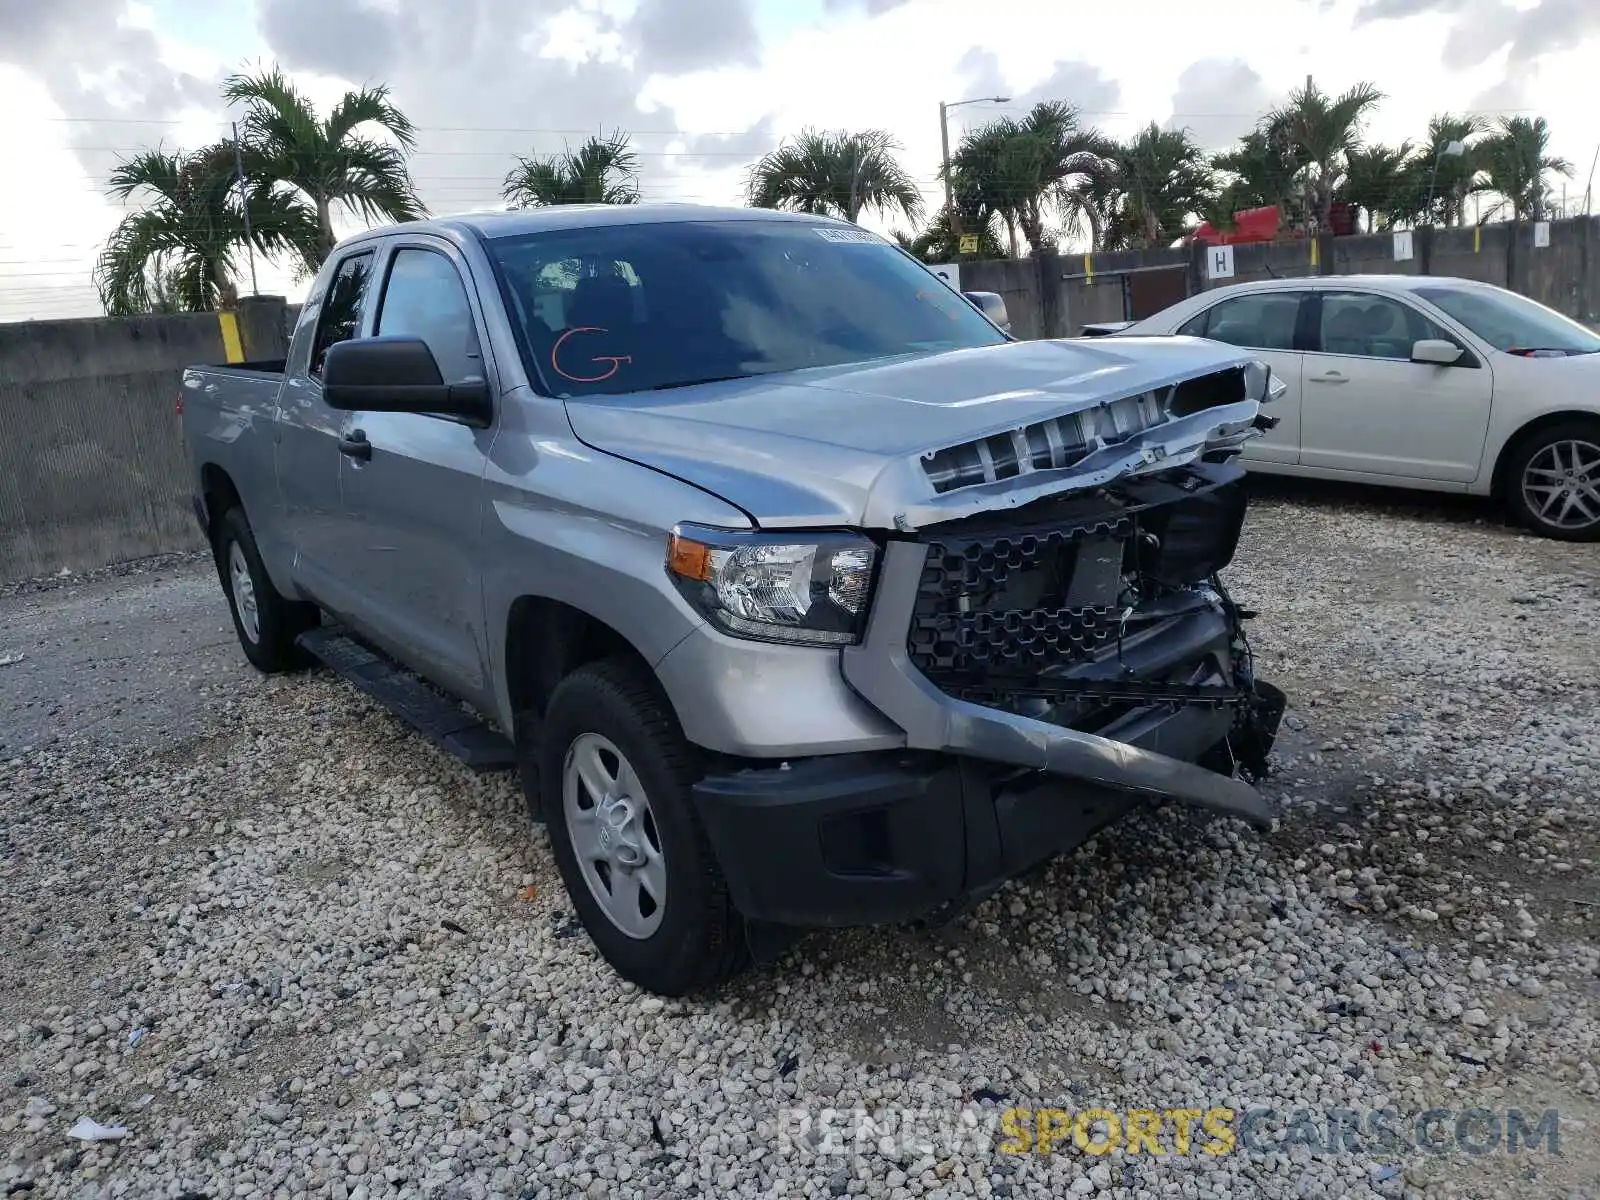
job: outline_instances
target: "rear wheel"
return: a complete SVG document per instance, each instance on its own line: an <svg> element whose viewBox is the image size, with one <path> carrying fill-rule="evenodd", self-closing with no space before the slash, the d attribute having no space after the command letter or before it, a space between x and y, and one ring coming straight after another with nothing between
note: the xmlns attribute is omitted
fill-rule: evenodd
<svg viewBox="0 0 1600 1200"><path fill-rule="evenodd" d="M557 686L542 722L536 778L553 853L575 911L600 953L621 976L654 993L676 996L711 988L737 972L747 960L746 932L694 809L692 786L699 776L696 759L660 689L641 666L619 657L581 667Z"/></svg>
<svg viewBox="0 0 1600 1200"><path fill-rule="evenodd" d="M217 563L241 647L252 665L266 673L277 673L303 665L306 660L295 641L299 634L319 624L320 614L315 606L285 598L274 586L263 565L252 532L242 509L236 506L226 512L218 523L214 546Z"/></svg>
<svg viewBox="0 0 1600 1200"><path fill-rule="evenodd" d="M1516 447L1506 467L1505 488L1508 506L1521 524L1544 536L1561 540L1585 542L1600 540L1600 422L1577 420L1545 428Z"/></svg>

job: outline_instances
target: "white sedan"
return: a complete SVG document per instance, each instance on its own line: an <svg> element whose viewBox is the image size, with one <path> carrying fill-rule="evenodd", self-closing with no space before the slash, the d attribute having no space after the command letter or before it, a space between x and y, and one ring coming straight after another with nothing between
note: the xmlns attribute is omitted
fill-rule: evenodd
<svg viewBox="0 0 1600 1200"><path fill-rule="evenodd" d="M1269 410L1280 422L1264 436L1247 444L1243 460L1255 471L1491 496L1505 503L1520 522L1543 536L1574 541L1600 541L1600 335L1528 298L1493 285L1446 277L1383 275L1293 278L1237 284L1202 292L1143 320L1085 330L1116 335L1193 335L1256 350L1288 388Z"/></svg>

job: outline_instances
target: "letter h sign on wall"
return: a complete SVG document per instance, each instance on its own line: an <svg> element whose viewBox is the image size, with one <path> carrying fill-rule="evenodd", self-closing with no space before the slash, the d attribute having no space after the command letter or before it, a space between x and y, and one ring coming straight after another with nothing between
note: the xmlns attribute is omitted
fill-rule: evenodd
<svg viewBox="0 0 1600 1200"><path fill-rule="evenodd" d="M1234 278L1234 250L1233 245L1207 246L1207 277L1213 280Z"/></svg>

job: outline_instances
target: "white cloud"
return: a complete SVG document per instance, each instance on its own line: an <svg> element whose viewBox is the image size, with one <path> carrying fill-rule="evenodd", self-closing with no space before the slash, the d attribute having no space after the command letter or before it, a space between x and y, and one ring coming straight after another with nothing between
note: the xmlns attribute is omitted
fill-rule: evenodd
<svg viewBox="0 0 1600 1200"><path fill-rule="evenodd" d="M1151 121L1190 129L1207 145L1220 145L1249 128L1262 110L1312 74L1329 91L1372 80L1389 95L1368 135L1389 142L1418 137L1434 112L1483 108L1536 110L1551 121L1554 152L1575 161L1579 193L1600 134L1600 110L1588 102L1600 15L1596 0L1241 0L1198 18L1164 0L1120 0L1112 23L1086 27L1081 10L1054 0L995 0L979 12L966 0L484 0L453 6L426 0L254 0L259 25L195 0L56 0L0 11L0 99L12 119L0 125L0 155L28 165L33 189L0 189L0 273L64 285L56 301L16 278L0 281L0 314L93 311L86 269L115 216L101 194L116 152L154 143L196 145L226 128L215 87L220 75L243 64L279 60L322 106L353 84L384 80L423 131L414 171L425 200L441 213L492 206L514 154L550 151L604 127L631 129L643 158L647 192L660 198L737 203L748 162L800 127L885 128L902 141L906 166L937 205L938 103L993 91L1009 95L1013 112L1046 95L1074 102L1104 130L1122 137ZM952 138L997 110L975 104L952 113ZM262 286L293 290L286 275L263 271Z"/></svg>

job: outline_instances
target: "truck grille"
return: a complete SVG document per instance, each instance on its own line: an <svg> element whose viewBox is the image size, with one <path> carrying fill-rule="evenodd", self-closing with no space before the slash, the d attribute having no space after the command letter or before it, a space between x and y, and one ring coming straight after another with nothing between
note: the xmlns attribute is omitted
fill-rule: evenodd
<svg viewBox="0 0 1600 1200"><path fill-rule="evenodd" d="M1195 663L1181 664L1181 674L1148 680L1130 679L1113 671L1118 636L1146 628L1156 617L1153 602L1209 578L1231 559L1243 519L1244 495L1236 480L1208 478L1209 468L1187 469L1130 486L1118 502L1084 500L1048 501L1016 512L999 524L965 522L930 534L907 642L910 661L940 689L962 698L988 703L994 696L1056 693L1136 700L1142 687L1178 698L1203 691L1191 686Z"/></svg>
<svg viewBox="0 0 1600 1200"><path fill-rule="evenodd" d="M1125 546L1133 533L1133 521L1126 518L1085 527L1018 532L987 537L953 538L929 543L909 639L911 659L930 679L955 681L995 669L1042 668L1089 659L1115 634ZM1038 581L1036 587L1013 588L1013 580ZM1092 561L1113 554L1114 563ZM1077 571L1080 561L1090 570ZM1043 604L1026 604L1033 597Z"/></svg>

